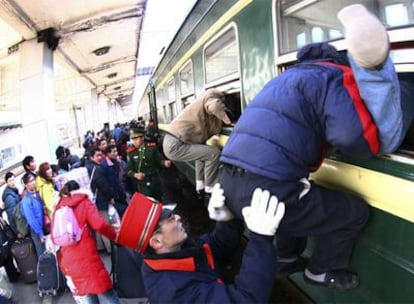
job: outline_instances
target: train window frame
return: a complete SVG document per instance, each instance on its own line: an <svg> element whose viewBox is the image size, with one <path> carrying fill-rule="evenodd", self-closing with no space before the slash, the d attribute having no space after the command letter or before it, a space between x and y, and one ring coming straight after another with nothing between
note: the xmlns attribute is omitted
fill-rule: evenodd
<svg viewBox="0 0 414 304"><path fill-rule="evenodd" d="M203 47L202 56L203 62L204 84L205 88L209 88L214 87L221 84L235 80L240 79L241 76L240 50L239 36L237 24L235 22L231 22L208 41L207 41ZM237 71L212 80L207 82L207 69L206 54L206 50L211 47L227 34L231 30L235 31L234 32L236 51Z"/></svg>
<svg viewBox="0 0 414 304"><path fill-rule="evenodd" d="M177 106L177 102L175 101L171 102L170 101L167 105L168 109L168 121L170 122L177 116L179 112Z"/></svg>
<svg viewBox="0 0 414 304"><path fill-rule="evenodd" d="M281 50L281 32L283 29L281 11L281 4L282 0L273 0L272 7L272 28L274 40L274 56L275 60L274 64L276 73L278 74L284 70L284 66L296 62L297 49L283 52ZM405 3L409 8L413 22L403 26L389 27L387 29L391 44L402 43L406 41L414 41L414 33L413 29L414 25L414 4L412 4L411 0L371 0L381 7L378 11L381 20L385 20L384 17L386 5L391 5L397 3ZM401 60L394 62L396 67L397 72L406 72L414 70L414 61L411 59L402 63ZM328 42L339 50L345 50L345 43L342 35L342 37L324 40ZM290 10L298 9L302 6L307 6L312 5L314 1L303 0L292 5L293 8ZM399 49L392 49L390 53L391 58L394 60L402 57L402 51ZM352 0L352 3L358 3L358 0ZM407 58L408 54L404 54L404 57Z"/></svg>
<svg viewBox="0 0 414 304"><path fill-rule="evenodd" d="M414 1L402 0L403 1L391 0L372 0L379 5L384 5L378 9L378 15L385 14L386 5L390 5L403 2L410 5L411 23L407 24L403 26L389 27L387 29L391 45L390 56L394 63L395 69L397 73L414 73ZM279 74L297 62L296 56L297 50L281 54L279 46L280 42L279 35L280 37L281 23L280 4L282 0L274 0L272 5L273 15L272 25L273 27L275 60L274 65L276 74ZM402 143L398 149L394 153L380 155L377 157L402 163L412 164L414 157L414 150L407 151ZM326 40L340 51L345 50L344 38L343 37L333 40ZM311 3L306 0L293 4L299 6ZM381 20L384 20L384 15ZM359 2L356 0L354 2Z"/></svg>
<svg viewBox="0 0 414 304"><path fill-rule="evenodd" d="M167 108L167 104L165 104L161 107L163 108L163 112L164 122L168 122L169 117L168 115Z"/></svg>
<svg viewBox="0 0 414 304"><path fill-rule="evenodd" d="M179 83L180 95L181 99L187 96L195 94L194 93L195 84L194 73L194 68L192 60L190 59L179 69L178 73ZM191 70L191 87L189 87L187 91L183 91L182 80L182 73L188 66Z"/></svg>

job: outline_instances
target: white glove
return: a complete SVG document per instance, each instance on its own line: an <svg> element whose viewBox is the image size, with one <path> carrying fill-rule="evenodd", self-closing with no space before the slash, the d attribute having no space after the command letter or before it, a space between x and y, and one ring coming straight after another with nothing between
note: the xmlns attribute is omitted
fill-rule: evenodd
<svg viewBox="0 0 414 304"><path fill-rule="evenodd" d="M216 183L213 188L213 189L210 200L209 199L208 210L210 219L217 221L228 221L232 219L233 219L233 215L228 208L224 205L225 201L224 191L221 187L219 183Z"/></svg>
<svg viewBox="0 0 414 304"><path fill-rule="evenodd" d="M242 213L246 224L250 231L254 232L261 235L273 236L275 234L280 222L283 217L285 210L285 204L282 202L278 202L277 196L271 196L270 198L270 193L266 190L262 191L260 188L256 188L252 196L251 205L243 208Z"/></svg>

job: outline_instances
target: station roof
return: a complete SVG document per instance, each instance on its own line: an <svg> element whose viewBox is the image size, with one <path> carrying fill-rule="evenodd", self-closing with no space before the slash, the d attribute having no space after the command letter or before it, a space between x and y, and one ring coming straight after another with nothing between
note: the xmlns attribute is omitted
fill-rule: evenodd
<svg viewBox="0 0 414 304"><path fill-rule="evenodd" d="M0 77L1 81L0 90L0 110L13 110L17 97L13 96L13 92L19 81L19 56L14 56L18 51L21 42L33 39L48 39L51 47L56 47L54 54L54 80L56 105L57 109L64 109L68 107L81 106L83 102L90 102L90 88L96 88L98 93L106 96L111 100L117 101L123 106L131 102L137 71L137 61L140 38L147 0L85 0L81 1L65 0L38 0L34 1L24 0L5 0L0 7Z"/></svg>

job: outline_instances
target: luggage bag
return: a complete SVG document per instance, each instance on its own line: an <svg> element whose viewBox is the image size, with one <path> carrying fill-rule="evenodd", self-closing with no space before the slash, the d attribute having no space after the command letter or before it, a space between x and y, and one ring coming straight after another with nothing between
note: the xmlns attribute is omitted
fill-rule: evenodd
<svg viewBox="0 0 414 304"><path fill-rule="evenodd" d="M35 248L31 239L28 237L21 240L16 240L14 244L12 245L11 250L12 254L16 261L22 277L24 283L31 283L36 282L37 278L37 257L36 253Z"/></svg>
<svg viewBox="0 0 414 304"><path fill-rule="evenodd" d="M50 295L55 296L60 291L64 291L66 286L65 278L59 268L56 257L52 252L46 251L40 255L38 260L37 271L37 281L39 295L42 297L44 295Z"/></svg>

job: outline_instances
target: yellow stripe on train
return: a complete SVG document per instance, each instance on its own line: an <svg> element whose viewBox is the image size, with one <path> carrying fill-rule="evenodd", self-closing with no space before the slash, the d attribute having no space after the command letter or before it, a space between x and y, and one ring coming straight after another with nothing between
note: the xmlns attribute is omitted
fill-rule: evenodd
<svg viewBox="0 0 414 304"><path fill-rule="evenodd" d="M311 175L311 178L318 182L318 184L333 188L341 188L349 191L365 199L371 206L392 214L411 222L414 222L414 182L386 174L333 160L326 159L319 170Z"/></svg>

